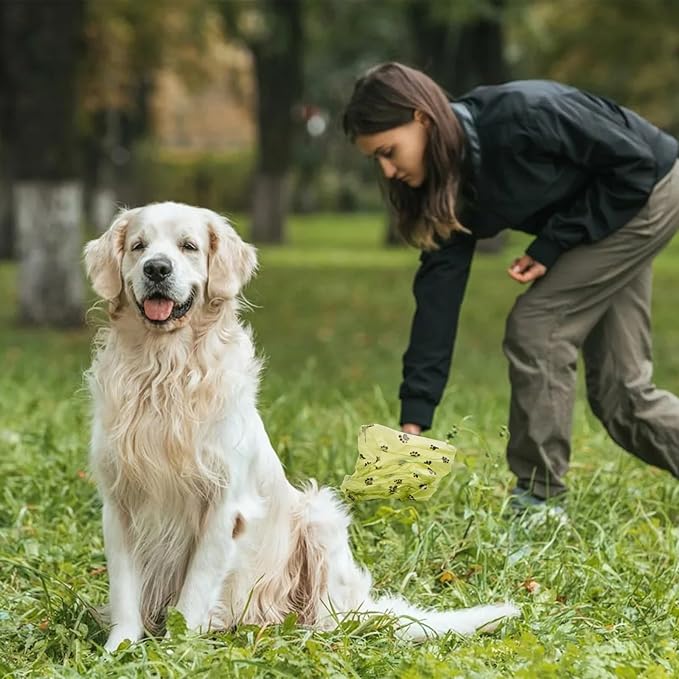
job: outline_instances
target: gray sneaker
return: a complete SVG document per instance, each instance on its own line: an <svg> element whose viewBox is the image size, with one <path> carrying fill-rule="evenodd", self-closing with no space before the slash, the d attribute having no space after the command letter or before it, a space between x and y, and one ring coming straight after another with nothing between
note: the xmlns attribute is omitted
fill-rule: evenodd
<svg viewBox="0 0 679 679"><path fill-rule="evenodd" d="M560 504L555 504L555 499L545 500L534 495L527 490L519 487L516 487L511 490L508 506L508 512L515 517L519 518L524 522L533 525L540 525L551 521L555 521L560 524L564 524L568 522L568 518L565 508Z"/></svg>

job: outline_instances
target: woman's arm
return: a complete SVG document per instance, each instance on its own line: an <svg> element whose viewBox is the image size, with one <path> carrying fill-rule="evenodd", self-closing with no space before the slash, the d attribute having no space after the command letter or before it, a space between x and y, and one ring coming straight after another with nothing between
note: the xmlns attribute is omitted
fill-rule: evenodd
<svg viewBox="0 0 679 679"><path fill-rule="evenodd" d="M409 345L403 357L403 381L398 393L402 403L400 425L418 425L423 431L430 428L434 411L440 400L448 378L460 310L470 270L476 239L464 233L457 233L437 251L425 252L420 257L421 264L415 276L413 290L416 301L416 309L412 325Z"/></svg>

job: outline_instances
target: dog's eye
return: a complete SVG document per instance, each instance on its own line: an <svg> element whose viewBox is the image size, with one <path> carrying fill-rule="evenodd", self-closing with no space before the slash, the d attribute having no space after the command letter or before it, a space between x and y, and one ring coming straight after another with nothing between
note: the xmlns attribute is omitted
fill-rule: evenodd
<svg viewBox="0 0 679 679"><path fill-rule="evenodd" d="M189 241L187 241L181 244L182 249L192 251L196 251L198 250L197 246L193 243Z"/></svg>
<svg viewBox="0 0 679 679"><path fill-rule="evenodd" d="M140 251L142 250L146 247L143 241L138 241L132 246L131 250L134 251Z"/></svg>

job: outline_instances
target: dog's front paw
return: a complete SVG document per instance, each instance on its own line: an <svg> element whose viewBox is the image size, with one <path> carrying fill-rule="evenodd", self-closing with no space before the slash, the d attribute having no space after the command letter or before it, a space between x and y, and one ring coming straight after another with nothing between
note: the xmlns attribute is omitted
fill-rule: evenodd
<svg viewBox="0 0 679 679"><path fill-rule="evenodd" d="M186 632L189 634L199 635L204 634L210 631L211 627L210 620L206 618L198 619L196 618L191 620L187 620L186 628L187 628Z"/></svg>
<svg viewBox="0 0 679 679"><path fill-rule="evenodd" d="M123 641L128 640L133 643L140 639L142 635L142 631L135 626L130 626L116 625L111 631L104 647L107 652L112 653L118 648Z"/></svg>
<svg viewBox="0 0 679 679"><path fill-rule="evenodd" d="M169 619L167 627L170 637L181 636L185 634L194 635L198 635L207 633L213 629L212 618L209 614L205 615L192 611L182 611L178 608L176 613L179 614L175 620Z"/></svg>
<svg viewBox="0 0 679 679"><path fill-rule="evenodd" d="M206 633L212 628L210 610L205 606L201 606L180 600L174 610L170 610L168 614L167 629L171 632L172 636L183 633L200 634Z"/></svg>

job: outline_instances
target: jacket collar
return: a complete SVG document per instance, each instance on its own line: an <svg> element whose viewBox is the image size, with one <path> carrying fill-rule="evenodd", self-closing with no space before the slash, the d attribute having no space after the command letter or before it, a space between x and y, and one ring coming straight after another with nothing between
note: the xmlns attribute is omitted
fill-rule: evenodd
<svg viewBox="0 0 679 679"><path fill-rule="evenodd" d="M481 151L479 139L473 117L467 106L458 101L456 102L451 102L451 107L461 124L465 135L465 151L469 153L474 177L478 177L481 165Z"/></svg>

